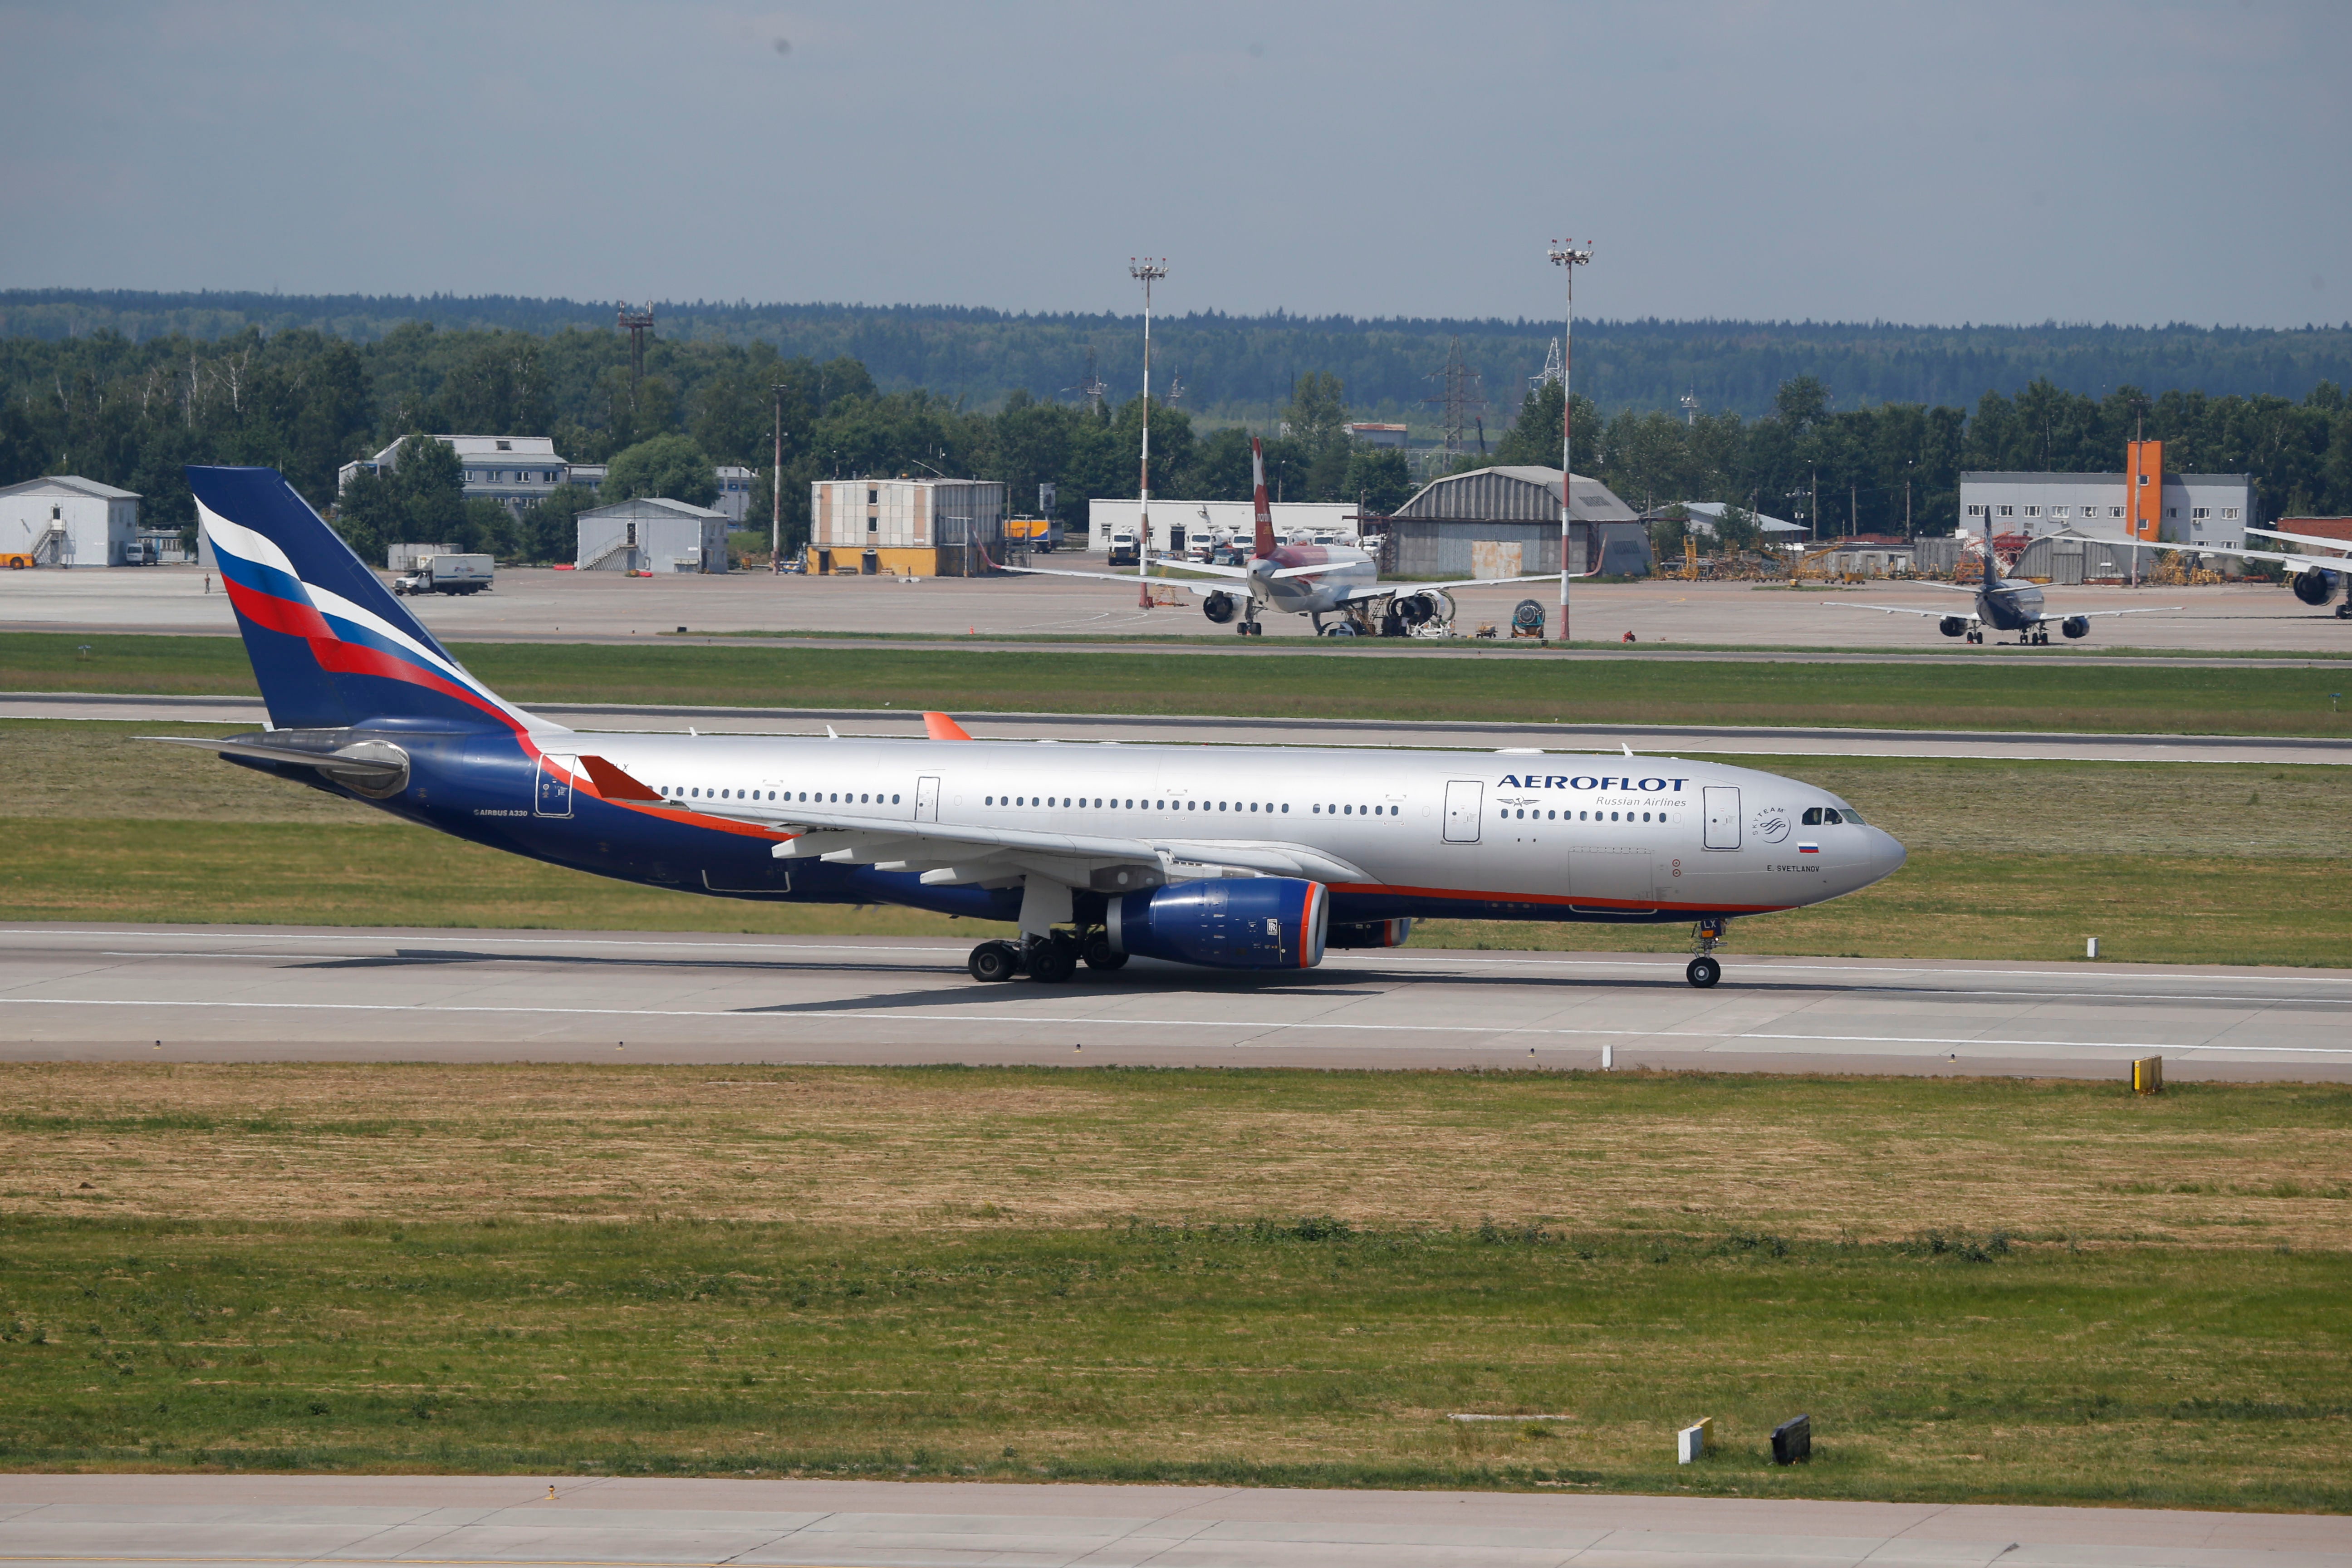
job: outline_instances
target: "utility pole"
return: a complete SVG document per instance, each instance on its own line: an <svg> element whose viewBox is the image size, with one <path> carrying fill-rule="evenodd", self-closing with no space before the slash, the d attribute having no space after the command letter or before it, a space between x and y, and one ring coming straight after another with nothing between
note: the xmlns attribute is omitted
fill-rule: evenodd
<svg viewBox="0 0 2352 1568"><path fill-rule="evenodd" d="M772 504L772 574L781 574L781 525L782 473L782 397L786 388L782 383L772 386L775 400L775 421L772 478L773 490Z"/></svg>
<svg viewBox="0 0 2352 1568"><path fill-rule="evenodd" d="M1848 535L1859 534L1858 521L1858 481L1850 480L1850 499Z"/></svg>
<svg viewBox="0 0 2352 1568"><path fill-rule="evenodd" d="M1139 485L1139 607L1149 608L1151 603L1148 581L1150 558L1151 538L1149 521L1150 474L1149 417L1150 404L1150 321L1152 284L1168 276L1164 258L1130 258L1130 276L1143 284L1145 297L1142 414L1141 468Z"/></svg>
<svg viewBox="0 0 2352 1568"><path fill-rule="evenodd" d="M1809 466L1809 485L1811 489L1809 525L1809 542L1817 543L1819 540L1820 508L1818 491L1818 476L1817 466Z"/></svg>
<svg viewBox="0 0 2352 1568"><path fill-rule="evenodd" d="M1549 261L1562 268L1567 283L1560 380L1563 395L1563 451L1560 521L1559 639L1565 647L1570 641L1570 600L1572 502L1572 381L1570 373L1573 311L1573 279L1576 267L1591 263L1593 252L1590 245L1579 251L1572 238L1555 241L1548 253Z"/></svg>

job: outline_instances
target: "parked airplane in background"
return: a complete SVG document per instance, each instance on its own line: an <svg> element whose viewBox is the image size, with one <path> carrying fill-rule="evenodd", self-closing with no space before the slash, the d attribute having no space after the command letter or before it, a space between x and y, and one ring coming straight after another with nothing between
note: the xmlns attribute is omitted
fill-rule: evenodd
<svg viewBox="0 0 2352 1568"><path fill-rule="evenodd" d="M2248 525L2246 533L2324 548L2337 553L2320 555L2291 551L2267 552L2200 546L2197 552L2228 554L2238 558L2279 563L2291 569L2290 586L2299 601L2313 607L2323 607L2337 598L2352 571L2352 559L2342 552L2352 549L2347 542ZM2337 605L2335 614L2338 619L2352 619L2352 596Z"/></svg>
<svg viewBox="0 0 2352 1568"><path fill-rule="evenodd" d="M502 700L458 664L272 468L190 467L187 476L270 716L269 729L225 739L168 739L494 848L619 879L718 897L821 903L891 903L1015 925L1019 940L982 942L967 961L977 980L1068 981L1078 963L1115 970L1133 955L1224 969L1293 970L1317 965L1328 948L1394 946L1424 914L1549 921L1696 922L1690 983L1708 987L1721 975L1710 951L1728 919L1813 904L1876 882L1904 863L1904 847L1835 796L1805 784L1708 762L1457 752L974 742L944 715L927 714L924 740L575 733Z"/></svg>
<svg viewBox="0 0 2352 1568"><path fill-rule="evenodd" d="M1558 574L1493 579L1465 579L1425 584L1381 585L1374 557L1359 548L1334 544L1281 544L1274 535L1259 439L1252 437L1256 559L1242 565L1220 565L1194 560L1179 563L1184 571L1232 582L1234 588L1195 579L1170 580L1202 598L1204 615L1215 625L1234 622L1237 635L1262 635L1261 612L1309 615L1318 636L1408 636L1423 626L1447 625L1455 612L1448 588L1558 580ZM1104 580L1133 586L1136 579L1120 574L1059 569L1002 567L1013 572ZM1325 616L1339 617L1327 627Z"/></svg>
<svg viewBox="0 0 2352 1568"><path fill-rule="evenodd" d="M1920 585L1973 595L1974 610L1967 616L1913 607L1823 602L1836 607L1917 616L1938 620L1938 628L1946 637L1964 637L1969 643L1982 644L1987 630L2018 633L2021 644L2047 645L2049 622L2057 621L2062 634L2070 640L2087 637L2093 617L2179 611L2182 606L2173 606L2079 612L2062 616L2046 613L2042 589L2034 584L2005 584L2000 574L1988 517L1982 540L1983 573L1979 586L1922 581Z"/></svg>

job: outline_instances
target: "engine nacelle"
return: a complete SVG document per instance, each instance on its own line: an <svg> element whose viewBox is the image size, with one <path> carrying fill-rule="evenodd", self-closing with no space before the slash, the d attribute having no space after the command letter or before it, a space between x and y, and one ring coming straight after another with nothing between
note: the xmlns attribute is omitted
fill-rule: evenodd
<svg viewBox="0 0 2352 1568"><path fill-rule="evenodd" d="M1261 970L1309 968L1321 963L1326 945L1328 894L1322 884L1298 878L1249 878L1189 880L1108 900L1106 926L1108 943L1114 952L1210 967Z"/></svg>
<svg viewBox="0 0 2352 1568"><path fill-rule="evenodd" d="M1326 948L1338 950L1402 947L1409 938L1414 921L1410 916L1380 921L1339 923L1328 927Z"/></svg>
<svg viewBox="0 0 2352 1568"><path fill-rule="evenodd" d="M2090 630L2090 622L2087 616L2077 616L2065 618L2061 624L2061 632L2067 639L2080 639L2087 636Z"/></svg>
<svg viewBox="0 0 2352 1568"><path fill-rule="evenodd" d="M1202 606L1205 616L1213 623L1222 625L1231 622L1238 611L1238 603L1233 595L1223 593L1213 593L1204 597Z"/></svg>
<svg viewBox="0 0 2352 1568"><path fill-rule="evenodd" d="M1967 628L1967 621L1963 616L1945 616L1938 621L1938 630L1948 638L1961 637Z"/></svg>
<svg viewBox="0 0 2352 1568"><path fill-rule="evenodd" d="M2299 601L2314 607L2325 605L2334 598L2338 585L2336 575L2315 566L2299 573L2292 581L2293 591Z"/></svg>
<svg viewBox="0 0 2352 1568"><path fill-rule="evenodd" d="M1430 589L1417 592L1398 594L1391 601L1391 611L1409 627L1416 627L1434 621L1444 623L1453 620L1455 608L1451 597L1441 590Z"/></svg>

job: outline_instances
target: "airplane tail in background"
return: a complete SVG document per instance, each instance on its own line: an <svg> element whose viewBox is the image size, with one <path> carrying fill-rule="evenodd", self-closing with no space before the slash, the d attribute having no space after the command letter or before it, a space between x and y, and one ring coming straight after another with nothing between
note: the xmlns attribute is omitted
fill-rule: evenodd
<svg viewBox="0 0 2352 1568"><path fill-rule="evenodd" d="M1259 438L1253 437L1251 442L1253 463L1255 537L1255 552L1259 559L1272 556L1276 550L1264 472L1262 447Z"/></svg>
<svg viewBox="0 0 2352 1568"><path fill-rule="evenodd" d="M521 730L536 725L531 717L500 700L462 668L274 468L191 466L184 469L274 728L337 729L358 726Z"/></svg>
<svg viewBox="0 0 2352 1568"><path fill-rule="evenodd" d="M2000 577L1993 541L1991 510L1989 505L1984 514L1982 541L1984 556L1983 574L1981 585L1984 590L1990 592L2005 586Z"/></svg>

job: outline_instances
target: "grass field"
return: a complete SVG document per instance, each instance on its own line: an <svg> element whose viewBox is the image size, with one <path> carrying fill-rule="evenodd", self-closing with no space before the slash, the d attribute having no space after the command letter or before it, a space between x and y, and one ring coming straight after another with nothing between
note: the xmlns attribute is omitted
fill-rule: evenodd
<svg viewBox="0 0 2352 1568"><path fill-rule="evenodd" d="M1846 900L1736 925L1732 952L2053 960L2079 957L2094 934L2109 960L2339 965L2352 947L2352 896L2332 858L2305 852L2312 833L2352 814L2352 773L2329 768L1787 757L1741 760L1818 784L1854 802L1913 848L1912 861L1895 878ZM11 823L11 852L0 860L0 919L714 931L798 934L981 936L981 925L896 909L757 904L639 888L518 859L394 822L360 805L233 768L201 752L137 742L140 725L0 720L0 819ZM1429 921L1416 931L1416 945L1672 952L1685 944L1685 928Z"/></svg>
<svg viewBox="0 0 2352 1568"><path fill-rule="evenodd" d="M2352 710L2331 711L2327 669L1788 663L1756 655L1717 662L1660 663L1635 658L1567 664L1506 661L1299 659L1276 668L1175 654L907 650L862 644L842 648L458 644L452 650L500 694L515 700L923 709L1539 722L1727 723L2126 732L2352 735ZM0 689L234 694L256 691L239 641L227 638L0 633Z"/></svg>
<svg viewBox="0 0 2352 1568"><path fill-rule="evenodd" d="M835 1070L134 1065L0 1068L0 1467L846 1474L1564 1488L2352 1510L2351 1089L2189 1086L2147 1100L2105 1085L1653 1076ZM1801 1409L1815 1417L1816 1463L1776 1472L1760 1451L1770 1424ZM1671 1464L1672 1428L1713 1415L1727 1449L1695 1469ZM1565 1417L1465 1430L1449 1411Z"/></svg>

